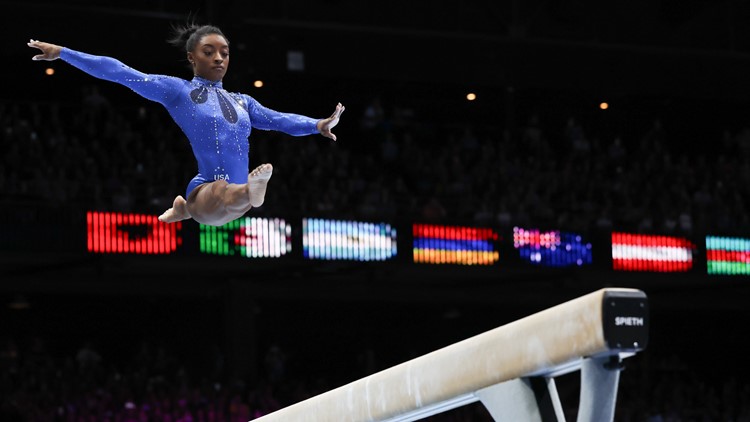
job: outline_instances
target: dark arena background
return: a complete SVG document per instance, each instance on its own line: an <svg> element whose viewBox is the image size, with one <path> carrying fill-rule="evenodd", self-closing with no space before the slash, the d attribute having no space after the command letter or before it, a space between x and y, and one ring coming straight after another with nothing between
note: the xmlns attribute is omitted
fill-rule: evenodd
<svg viewBox="0 0 750 422"><path fill-rule="evenodd" d="M392 1L26 1L2 1L4 55L0 114L0 419L6 421L245 421L603 287L643 289L650 301L649 347L623 363L615 416L616 421L750 421L747 347L750 289L750 4L737 0L639 0L628 2L520 0L452 3ZM183 53L167 44L171 26L191 19L220 26L231 43L231 62L223 87L252 96L271 109L324 118L341 102L346 106L333 141L318 135L299 138L254 129L250 137L250 168L269 161L275 166L264 205L223 227L207 227L190 220L166 226L156 220L198 170L190 146L165 109L122 86L91 77L63 61L32 62L38 50L25 46L31 38L117 59L142 72L192 78ZM428 418L437 421L491 421L483 407L470 405ZM575 419L578 393L573 373L558 382L567 418Z"/></svg>

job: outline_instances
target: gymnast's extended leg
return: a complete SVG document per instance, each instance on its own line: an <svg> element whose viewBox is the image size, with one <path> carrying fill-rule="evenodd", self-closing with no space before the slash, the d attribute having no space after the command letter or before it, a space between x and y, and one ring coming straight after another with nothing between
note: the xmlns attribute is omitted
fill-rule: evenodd
<svg viewBox="0 0 750 422"><path fill-rule="evenodd" d="M179 221L191 217L198 222L207 225L219 226L240 217L252 208L261 206L264 201L267 184L272 174L273 168L271 164L263 164L255 169L249 174L247 184L230 184L223 180L203 184L195 188L190 194L187 201L178 196L172 207L159 217L160 221L169 222Z"/></svg>
<svg viewBox="0 0 750 422"><path fill-rule="evenodd" d="M171 223L191 218L191 216L188 210L186 201L180 194L174 199L172 207L163 213L159 218L160 221L168 223Z"/></svg>

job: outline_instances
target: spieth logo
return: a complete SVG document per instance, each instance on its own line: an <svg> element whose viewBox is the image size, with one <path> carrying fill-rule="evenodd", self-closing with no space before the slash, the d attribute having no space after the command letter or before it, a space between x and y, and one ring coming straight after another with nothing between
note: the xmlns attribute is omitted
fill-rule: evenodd
<svg viewBox="0 0 750 422"><path fill-rule="evenodd" d="M615 326L644 326L644 318L640 317L615 317Z"/></svg>

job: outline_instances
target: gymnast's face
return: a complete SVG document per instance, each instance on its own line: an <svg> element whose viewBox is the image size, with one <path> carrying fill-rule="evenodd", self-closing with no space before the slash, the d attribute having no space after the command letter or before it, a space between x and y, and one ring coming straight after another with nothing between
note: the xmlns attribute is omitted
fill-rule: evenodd
<svg viewBox="0 0 750 422"><path fill-rule="evenodd" d="M192 63L194 74L208 80L215 81L221 81L226 73L229 63L229 47L227 41L223 36L216 34L208 34L201 38L192 52L188 52L188 60Z"/></svg>

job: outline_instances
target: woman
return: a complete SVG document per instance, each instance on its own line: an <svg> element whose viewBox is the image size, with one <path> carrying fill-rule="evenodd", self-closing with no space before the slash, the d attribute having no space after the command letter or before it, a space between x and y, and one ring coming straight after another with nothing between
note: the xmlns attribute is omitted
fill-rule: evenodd
<svg viewBox="0 0 750 422"><path fill-rule="evenodd" d="M296 114L279 112L266 108L250 96L226 91L221 84L229 64L229 42L218 27L208 25L191 25L177 30L174 38L169 41L185 51L194 75L192 81L170 76L144 74L112 58L87 54L64 47L31 39L28 45L43 51L31 60L62 60L98 78L122 84L144 97L163 105L188 138L197 161L199 173L189 182L185 197L178 195L170 208L159 217L161 221L170 223L191 218L202 224L220 226L242 216L252 208L263 205L267 185L273 170L272 164L262 164L249 173L248 138L252 128L280 131L293 136L301 136L319 133L335 141L337 137L331 132L345 108L339 102L330 118L316 119Z"/></svg>

